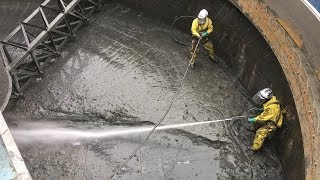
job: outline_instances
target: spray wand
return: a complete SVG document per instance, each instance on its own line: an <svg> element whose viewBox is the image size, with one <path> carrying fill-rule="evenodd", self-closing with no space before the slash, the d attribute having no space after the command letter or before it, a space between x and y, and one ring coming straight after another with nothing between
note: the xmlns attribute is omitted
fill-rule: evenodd
<svg viewBox="0 0 320 180"><path fill-rule="evenodd" d="M196 52L202 38L201 36L198 40L198 41L192 54L192 56L190 60L183 76L179 84L180 84L174 95L168 108L164 115L162 117L156 125L150 129L148 130L150 131L142 142L131 154L124 162L120 164L115 168L113 172L107 179L107 180L111 180L129 161L131 159L135 156L135 155L146 142L155 130L166 129L164 128L169 129L168 126L160 126L161 123L165 118L169 112L172 106L176 99L182 85L187 74L188 70L191 65L192 61L195 56ZM245 116L236 116L238 117L234 117L226 119L216 120L200 122L191 123L175 125L171 125L171 126L175 126L174 128L189 126L191 126L201 124L207 124L217 122L227 121L236 120L240 118L247 117Z"/></svg>
<svg viewBox="0 0 320 180"><path fill-rule="evenodd" d="M165 125L156 127L156 130L160 130L173 129L185 127L198 125L209 124L213 123L229 121L237 120L248 117L246 116L237 116L233 117L225 119L214 120L198 122L188 123L179 124L171 125Z"/></svg>

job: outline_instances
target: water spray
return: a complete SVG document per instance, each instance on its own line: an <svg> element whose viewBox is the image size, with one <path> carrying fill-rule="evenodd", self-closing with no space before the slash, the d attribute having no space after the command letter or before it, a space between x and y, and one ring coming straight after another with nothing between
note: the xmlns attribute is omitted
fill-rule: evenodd
<svg viewBox="0 0 320 180"><path fill-rule="evenodd" d="M192 56L190 60L183 76L181 80L180 81L178 89L176 90L168 108L165 113L155 126L150 130L146 137L142 142L131 154L125 161L116 167L113 172L107 179L110 180L129 162L135 155L140 149L147 141L152 134L157 128L161 127L160 125L164 119L165 119L168 114L180 91L180 87L181 88L187 74L190 66L191 66L191 62L194 57L196 53L196 51L200 43L201 39L202 38L199 38L194 50ZM224 121L233 120L233 118L229 118L227 119L223 119ZM216 121L218 121L217 119ZM220 120L219 122L221 122ZM213 123L212 121L211 123Z"/></svg>
<svg viewBox="0 0 320 180"><path fill-rule="evenodd" d="M154 127L148 126L150 127L133 127L121 129L111 129L113 130L106 129L97 131L96 129L92 130L81 130L61 128L48 128L21 130L14 130L12 134L16 135L17 139L22 138L26 140L41 140L44 136L46 140L49 138L57 140L79 139L98 138L107 138L132 134L144 133L145 132L150 132ZM200 125L215 123L229 121L240 119L247 116L237 116L230 118L224 119L214 120L199 122L185 123L179 124L165 125L159 126L155 128L156 131L174 129Z"/></svg>

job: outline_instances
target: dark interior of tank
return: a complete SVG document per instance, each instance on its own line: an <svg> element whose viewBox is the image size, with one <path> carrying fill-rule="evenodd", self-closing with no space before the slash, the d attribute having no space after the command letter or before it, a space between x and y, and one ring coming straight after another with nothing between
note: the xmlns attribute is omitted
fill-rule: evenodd
<svg viewBox="0 0 320 180"><path fill-rule="evenodd" d="M304 159L300 127L291 91L281 67L272 50L259 31L239 10L226 0L175 1L163 0L122 0L107 2L91 17L89 21L64 48L61 57L51 63L42 77L37 78L33 86L26 91L23 99L12 101L4 113L33 179L107 179L116 167L123 162L145 137L146 133L112 138L60 140L43 137L37 138L33 141L25 138L18 131L22 129L42 128L87 129L107 129L155 125L165 113L174 95L187 68L190 57L190 47L180 44L191 44L190 26L194 16L203 8L207 9L212 20L214 30L210 38L214 46L217 62L213 62L202 52L197 58L194 70L189 70L178 94L163 124L173 124L220 119L247 114L248 110L254 106L249 99L256 91L270 86L280 101L287 108L286 124L270 138L268 138L262 150L256 154L249 149L255 134L247 129L249 122L243 120L155 132L146 143L114 179L287 179L304 179ZM180 17L172 27L173 19ZM175 42L173 35L180 43Z"/></svg>

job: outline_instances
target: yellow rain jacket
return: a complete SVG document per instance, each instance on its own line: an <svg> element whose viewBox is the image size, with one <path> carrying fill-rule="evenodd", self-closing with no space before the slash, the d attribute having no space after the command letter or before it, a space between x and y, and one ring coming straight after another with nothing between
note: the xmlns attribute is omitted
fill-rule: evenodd
<svg viewBox="0 0 320 180"><path fill-rule="evenodd" d="M273 96L270 100L263 104L263 108L264 110L261 114L256 117L255 118L255 122L264 124L270 121L274 122L277 127L279 128L282 126L283 120L283 115L280 104L275 96Z"/></svg>
<svg viewBox="0 0 320 180"><path fill-rule="evenodd" d="M213 30L213 28L211 19L207 18L206 17L206 22L202 25L199 24L198 18L195 18L192 23L191 30L191 31L194 36L200 37L200 33L207 32L209 35Z"/></svg>

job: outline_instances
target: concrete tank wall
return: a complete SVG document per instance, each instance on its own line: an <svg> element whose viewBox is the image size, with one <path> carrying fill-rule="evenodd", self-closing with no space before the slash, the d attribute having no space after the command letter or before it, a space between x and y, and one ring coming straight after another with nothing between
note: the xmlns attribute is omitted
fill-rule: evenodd
<svg viewBox="0 0 320 180"><path fill-rule="evenodd" d="M301 1L295 1L291 4L285 3L280 5L277 1L273 0L257 1L256 0L250 1L239 0L237 1L230 1L242 11L259 30L273 50L284 72L289 83L296 107L300 123L303 142L305 169L305 179L319 179L320 170L317 166L319 159L319 141L320 93L320 79L316 73L317 70L315 64L314 57L312 58L308 52L314 52L314 48L310 44L314 44L318 42L318 35L313 36L314 33L305 33L308 32L314 32L314 28L320 25L319 21L310 24L306 24L300 28L301 38L303 43L302 47L297 46L292 35L289 35L288 30L277 22L285 17L279 14L282 11L295 11L290 15L293 20L288 21L294 24L294 20L297 20L295 24L300 26L306 22L314 21L315 17L305 6ZM287 163L283 165L293 166L297 163L288 159L284 155L283 159L287 159ZM289 141L285 149L289 151L295 147L290 146L294 144ZM269 7L271 5L278 5L278 10L275 11ZM293 176L292 179L300 179ZM295 30L293 25L293 30Z"/></svg>
<svg viewBox="0 0 320 180"><path fill-rule="evenodd" d="M289 37L285 36L276 38L284 38L284 40L278 39L276 42L270 41L271 35L264 29L268 24L264 22L259 24L256 19L261 15L265 21L276 22L274 17L265 9L259 8L260 2L256 1L246 4L241 1L233 1L217 0L213 1L203 0L197 1L193 0L183 1L140 1L142 0L130 1L123 0L122 2L130 6L141 10L149 15L163 20L169 23L176 17L183 15L191 15L196 16L199 10L206 8L209 12L209 16L213 19L214 27L214 34L212 38L215 47L219 56L228 61L231 68L249 91L251 95L258 90L267 86L271 86L288 111L287 119L285 127L279 133L279 138L276 139L278 146L279 154L285 173L286 179L316 179L313 169L310 165L313 158L313 154L310 150L310 146L309 135L312 133L308 124L305 123L307 105L305 104L313 100L301 100L301 84L298 86L296 76L292 73L293 67L289 65L287 60L288 56L283 53L283 47L279 47L276 43L289 44L291 49L286 52L293 51L292 54L297 53L295 45ZM191 20L183 22L184 24L179 23L179 28L187 32L189 31ZM272 31L280 31L284 36L286 32L277 24ZM259 7L256 11L261 11L260 15L252 9L246 9L244 5L253 6L249 8ZM300 122L303 126L301 131ZM303 145L302 136L305 140ZM311 118L316 119L316 116ZM297 109L295 104L298 105Z"/></svg>
<svg viewBox="0 0 320 180"><path fill-rule="evenodd" d="M203 8L207 8L214 23L215 32L212 38L218 55L223 57L248 90L251 95L257 90L267 86L272 86L276 94L288 110L288 117L287 124L284 129L280 131L281 139L278 141L279 153L287 179L315 179L319 178L319 168L317 167L319 154L319 138L317 129L318 125L319 107L319 79L307 60L311 58L298 48L282 27L276 21L275 13L266 6L266 1L270 2L274 0L228 0L202 0L198 1L194 0L188 0L184 1L180 0L173 1L167 0L158 1L154 0L122 0L121 2L128 4L132 7L143 10L147 14L156 18L160 18L169 23L177 16L184 15L196 15L199 10ZM179 24L179 28L187 32L189 31L190 21L185 24ZM310 50L307 45L306 50Z"/></svg>

